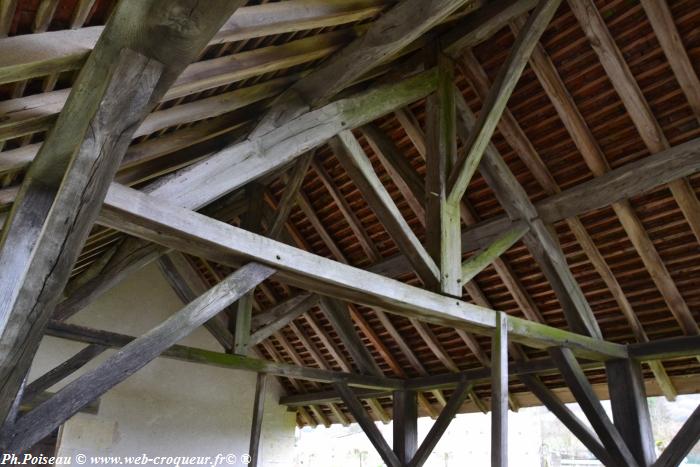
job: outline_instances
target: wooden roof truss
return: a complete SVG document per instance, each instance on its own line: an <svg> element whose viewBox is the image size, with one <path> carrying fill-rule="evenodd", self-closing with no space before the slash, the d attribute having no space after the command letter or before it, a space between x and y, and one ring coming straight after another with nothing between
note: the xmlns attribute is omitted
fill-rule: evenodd
<svg viewBox="0 0 700 467"><path fill-rule="evenodd" d="M10 96L0 103L0 174L4 176L0 200L7 207L0 250L0 445L9 452L28 448L157 356L258 373L250 452L257 453L267 375L277 376L288 393L280 402L297 410L301 424L359 423L388 466L421 466L464 403L492 414L492 466L507 466L507 411L519 409L526 390L550 409L605 466L676 466L700 438L697 410L657 461L645 395L645 364L661 394L672 400L680 390L666 363L680 361L695 375L700 347L697 299L687 300L634 199L666 186L696 244L700 241L700 204L696 193L700 168L700 130L671 142L604 18L594 0L331 0L298 0L250 5L231 0L192 6L187 0L120 2L112 10L96 0L78 1L65 19L68 29L50 29L63 12L58 1L42 0L23 36L22 1L2 2L0 38L0 83ZM544 42L562 10L581 28L649 156L612 163L561 70L561 54ZM140 338L82 327L65 321L132 273L156 261L185 307ZM683 337L654 338L608 254L588 225L587 213L610 207ZM523 79L538 84L592 177L572 183L556 172L517 109L507 106ZM642 7L696 124L700 121L700 83L667 1L642 0ZM610 330L575 271L560 229L566 227L626 325L632 340L604 338ZM28 385L25 377L44 334L83 342L85 349ZM507 252L525 250L551 290L558 316L533 295L533 281ZM203 324L222 346L223 353L185 347L175 343ZM501 311L481 277L491 268L518 311ZM497 66L485 65L479 45L505 35L513 38ZM120 350L49 397L45 391L109 348ZM580 405L592 429L571 413L555 390L563 385ZM417 408L437 421L425 441L417 446ZM604 412L595 382L607 377L614 418ZM394 447L388 445L372 422L394 420ZM357 259L334 224L346 224ZM101 13L110 20L86 25ZM484 208L495 197L499 207Z"/></svg>

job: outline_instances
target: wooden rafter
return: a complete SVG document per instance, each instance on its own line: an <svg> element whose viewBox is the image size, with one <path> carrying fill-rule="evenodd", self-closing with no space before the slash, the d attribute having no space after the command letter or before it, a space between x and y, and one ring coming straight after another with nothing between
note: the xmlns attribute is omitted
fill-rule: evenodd
<svg viewBox="0 0 700 467"><path fill-rule="evenodd" d="M485 100L481 111L465 144L466 150L462 156L458 159L449 177L448 183L449 189L448 197L454 204L462 198L472 177L476 170L500 118L532 51L560 4L560 0L540 0L535 10L531 13L525 26L518 36L506 62L501 68L488 95Z"/></svg>

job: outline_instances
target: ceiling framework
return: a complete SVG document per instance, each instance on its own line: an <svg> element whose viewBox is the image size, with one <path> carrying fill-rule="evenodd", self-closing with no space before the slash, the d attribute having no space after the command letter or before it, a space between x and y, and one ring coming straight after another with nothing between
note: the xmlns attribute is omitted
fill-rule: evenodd
<svg viewBox="0 0 700 467"><path fill-rule="evenodd" d="M645 396L699 391L700 245L700 83L696 63L700 63L700 10L691 0L646 0L631 6L615 0L350 0L222 1L187 18L192 27L173 27L178 2L40 1L15 0L0 6L0 207L4 224L0 250L0 421L0 445L7 450L23 450L157 356L258 372L255 413L260 415L269 376L275 376L286 393L280 402L297 411L299 425L359 422L387 465L422 466L456 412L478 410L493 414L492 465L507 465L507 411L535 403L546 405L604 465L676 465L700 438L697 410L657 462ZM140 338L64 323L139 268L156 263L183 303L182 310ZM86 343L85 349L28 385L23 379L44 334ZM173 343L203 324L226 354L183 347ZM109 348L121 350L47 399L46 391ZM416 416L429 414L436 422L423 444L417 446ZM390 447L371 422L393 420L395 444ZM572 399L580 403L592 430L565 407ZM258 448L261 416L253 418L251 453ZM611 398L613 418L602 409L601 396ZM172 27L165 42L153 30ZM38 401L44 401L25 415L19 410Z"/></svg>

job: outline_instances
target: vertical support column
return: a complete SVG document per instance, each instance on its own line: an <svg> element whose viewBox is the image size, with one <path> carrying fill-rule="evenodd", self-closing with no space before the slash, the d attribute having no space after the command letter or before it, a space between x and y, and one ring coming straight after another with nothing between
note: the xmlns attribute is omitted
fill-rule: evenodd
<svg viewBox="0 0 700 467"><path fill-rule="evenodd" d="M427 124L426 139L427 143L426 166L426 218L427 250L440 268L440 292L455 296L462 296L460 217L459 202L448 203L447 178L456 160L456 120L453 67L449 59L434 48L429 48L426 64L432 66L436 61L439 69L439 79L436 93L427 98Z"/></svg>
<svg viewBox="0 0 700 467"><path fill-rule="evenodd" d="M508 463L508 383L508 344L507 315L501 312L497 312L496 327L492 342L492 406L491 463L492 467L506 467Z"/></svg>
<svg viewBox="0 0 700 467"><path fill-rule="evenodd" d="M394 452L403 465L408 465L415 454L417 449L417 395L415 391L405 390L393 392L393 448Z"/></svg>
<svg viewBox="0 0 700 467"><path fill-rule="evenodd" d="M234 336L233 349L233 354L244 355L248 353L251 330L252 311L254 298L254 289L239 300L236 305L235 327L232 331ZM259 183L252 183L245 188L245 194L248 199L248 204L246 213L242 216L241 223L241 227L247 230L255 233L259 233L261 229L261 223L264 204L264 186Z"/></svg>
<svg viewBox="0 0 700 467"><path fill-rule="evenodd" d="M251 457L250 467L255 467L258 465L259 449L264 411L264 402L267 386L268 379L266 374L258 373L257 378L253 412L250 440L249 451L248 453Z"/></svg>
<svg viewBox="0 0 700 467"><path fill-rule="evenodd" d="M619 359L606 362L606 370L614 423L631 452L641 466L651 466L656 459L652 430L640 363L630 359Z"/></svg>

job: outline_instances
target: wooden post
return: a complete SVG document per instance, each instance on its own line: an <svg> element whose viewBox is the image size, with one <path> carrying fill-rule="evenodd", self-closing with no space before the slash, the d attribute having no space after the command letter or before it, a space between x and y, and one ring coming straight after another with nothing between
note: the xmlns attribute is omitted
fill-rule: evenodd
<svg viewBox="0 0 700 467"><path fill-rule="evenodd" d="M598 397L570 349L566 348L553 348L548 351L559 369L563 377L594 430L609 453L615 465L620 465L636 467L638 463L617 429L607 415Z"/></svg>
<svg viewBox="0 0 700 467"><path fill-rule="evenodd" d="M447 178L457 156L456 120L452 63L434 47L427 49L426 66L436 62L438 66L438 83L436 92L427 99L426 164L425 195L427 250L439 266L440 272L440 292L454 296L462 296L461 265L460 217L459 202L448 203Z"/></svg>
<svg viewBox="0 0 700 467"><path fill-rule="evenodd" d="M491 467L506 467L508 463L508 340L507 315L499 311L496 316L496 328L492 340L492 399L491 403L492 417L491 450Z"/></svg>
<svg viewBox="0 0 700 467"><path fill-rule="evenodd" d="M631 359L615 359L606 362L606 370L614 423L630 450L641 466L651 466L656 458L652 429L640 363Z"/></svg>
<svg viewBox="0 0 700 467"><path fill-rule="evenodd" d="M404 465L409 463L415 454L417 447L417 399L415 391L407 390L402 390L393 392L393 449L400 462Z"/></svg>
<svg viewBox="0 0 700 467"><path fill-rule="evenodd" d="M263 373L257 373L255 396L253 410L253 415L250 439L249 454L251 458L250 466L257 467L259 456L259 451L263 418L264 414L264 404L268 381L267 375Z"/></svg>
<svg viewBox="0 0 700 467"><path fill-rule="evenodd" d="M254 289L240 298L237 304L235 316L235 326L232 331L234 336L233 349L233 353L241 355L247 355L249 348L249 344L251 332L251 325L254 296ZM259 233L261 229L261 224L264 201L263 195L264 191L264 186L259 183L253 183L245 187L245 191L248 201L248 208L243 216L241 223L242 228L252 232Z"/></svg>

